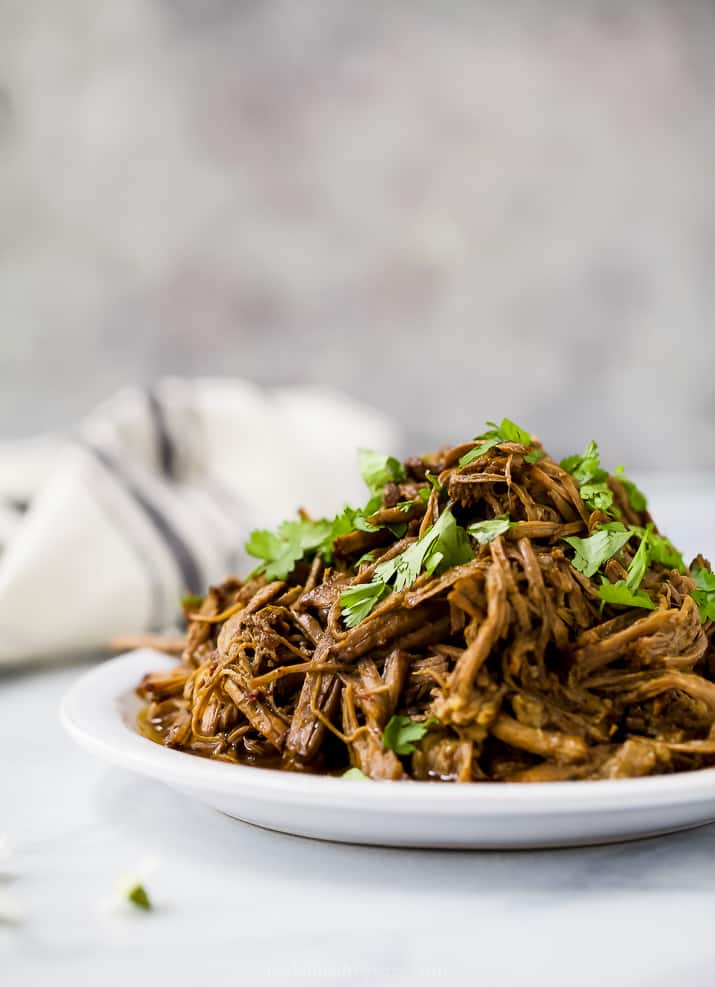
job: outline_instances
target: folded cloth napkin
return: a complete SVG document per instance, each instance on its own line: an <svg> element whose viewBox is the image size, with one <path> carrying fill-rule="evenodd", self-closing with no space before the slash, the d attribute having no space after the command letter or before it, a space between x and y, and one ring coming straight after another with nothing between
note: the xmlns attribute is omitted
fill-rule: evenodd
<svg viewBox="0 0 715 987"><path fill-rule="evenodd" d="M231 573L245 574L252 566L241 547L253 527L273 526L303 505L312 516L333 515L347 502L364 500L365 493L357 470L355 452L358 445L390 451L400 443L397 428L381 413L336 393L296 388L264 390L249 382L223 379L166 379L150 390L128 389L102 405L67 439L46 438L0 445L0 665L71 656L106 648L113 637L126 632L160 631L178 620L178 601L185 592L199 593Z"/></svg>

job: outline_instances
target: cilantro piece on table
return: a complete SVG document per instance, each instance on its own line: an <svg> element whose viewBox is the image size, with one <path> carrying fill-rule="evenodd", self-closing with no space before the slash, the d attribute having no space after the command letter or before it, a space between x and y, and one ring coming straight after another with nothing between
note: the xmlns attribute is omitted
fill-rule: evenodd
<svg viewBox="0 0 715 987"><path fill-rule="evenodd" d="M698 607L702 621L709 620L715 620L715 574L705 568L692 566L691 575L695 582L697 587L691 594Z"/></svg>
<svg viewBox="0 0 715 987"><path fill-rule="evenodd" d="M361 448L358 452L358 462L361 475L366 485L373 495L381 493L385 485L389 482L399 482L405 479L406 475L403 465L394 457L381 454L372 450Z"/></svg>
<svg viewBox="0 0 715 987"><path fill-rule="evenodd" d="M473 523L466 528L468 534L475 538L479 545L485 545L491 542L499 535L506 533L513 524L506 515L505 516Z"/></svg>
<svg viewBox="0 0 715 987"><path fill-rule="evenodd" d="M500 424L489 422L485 423L492 428L481 435L476 437L475 441L484 440L459 459L459 466L465 466L479 458L496 445L505 442L518 443L527 446L532 445L532 438L530 434L508 418L503 418ZM535 450L529 455L533 455L540 450ZM539 460L529 459L531 463ZM544 458L542 453L538 458Z"/></svg>
<svg viewBox="0 0 715 987"><path fill-rule="evenodd" d="M619 606L636 607L652 610L658 609L644 590L633 591L629 588L625 581L621 580L613 584L602 576L602 584L599 589L599 596L603 602Z"/></svg>
<svg viewBox="0 0 715 987"><path fill-rule="evenodd" d="M142 910L148 911L152 909L152 905L148 895L144 887L141 883L137 883L127 890L127 900L138 908Z"/></svg>
<svg viewBox="0 0 715 987"><path fill-rule="evenodd" d="M615 555L622 549L632 536L632 532L621 524L618 530L614 530L617 525L613 525L611 530L600 529L587 538L567 537L562 539L574 549L575 553L571 563L575 569L590 578L596 573L603 564Z"/></svg>
<svg viewBox="0 0 715 987"><path fill-rule="evenodd" d="M399 715L393 715L385 726L382 737L384 748L393 751L399 755L406 755L412 753L417 749L415 743L420 741L426 735L430 726L440 721L433 717L421 722L412 720L409 716Z"/></svg>

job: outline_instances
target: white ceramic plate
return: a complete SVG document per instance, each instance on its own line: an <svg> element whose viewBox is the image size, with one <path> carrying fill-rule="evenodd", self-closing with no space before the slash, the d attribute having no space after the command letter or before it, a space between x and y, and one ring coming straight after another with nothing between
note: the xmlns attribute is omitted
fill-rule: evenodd
<svg viewBox="0 0 715 987"><path fill-rule="evenodd" d="M64 726L81 746L117 766L135 771L180 791L238 819L275 830L315 838L365 844L446 848L519 848L575 845L628 840L697 826L715 820L715 769L634 780L531 784L443 784L362 781L290 773L212 761L162 747L140 736L134 724L139 702L133 691L144 672L170 667L175 660L144 649L108 661L83 674L64 697L61 713Z"/></svg>

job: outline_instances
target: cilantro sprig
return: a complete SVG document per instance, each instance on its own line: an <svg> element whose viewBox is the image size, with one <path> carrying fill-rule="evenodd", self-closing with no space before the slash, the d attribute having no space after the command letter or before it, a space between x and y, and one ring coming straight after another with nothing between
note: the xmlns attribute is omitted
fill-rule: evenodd
<svg viewBox="0 0 715 987"><path fill-rule="evenodd" d="M696 589L691 594L698 607L702 621L715 620L715 574L702 567L692 566L690 573L696 584Z"/></svg>
<svg viewBox="0 0 715 987"><path fill-rule="evenodd" d="M599 509L606 515L618 516L619 512L614 503L613 494L608 485L608 472L601 467L598 446L595 440L591 440L580 457L578 454L566 457L560 463L561 467L571 474L579 485L581 497L586 507L591 511Z"/></svg>
<svg viewBox="0 0 715 987"><path fill-rule="evenodd" d="M474 439L480 443L459 459L459 466L465 466L479 458L492 448L503 442L511 442L529 446L533 444L532 436L509 418L503 418L500 424L489 421L485 424L492 427ZM529 463L534 463L545 456L541 450L535 449L525 457Z"/></svg>
<svg viewBox="0 0 715 987"><path fill-rule="evenodd" d="M405 479L406 475L403 465L395 458L391 456L386 456L371 449L359 448L358 453L358 463L361 475L366 485L373 495L381 493L385 485L389 482L399 482Z"/></svg>
<svg viewBox="0 0 715 987"><path fill-rule="evenodd" d="M615 468L614 475L619 481L624 488L630 505L633 510L639 513L644 512L647 508L647 499L645 495L625 474L623 465L621 465Z"/></svg>
<svg viewBox="0 0 715 987"><path fill-rule="evenodd" d="M314 521L305 519L284 521L279 527L277 533L262 529L254 530L250 535L245 547L248 554L263 561L254 571L254 575L263 573L268 580L284 580L299 561L308 553L328 544L333 534L333 523L325 519Z"/></svg>
<svg viewBox="0 0 715 987"><path fill-rule="evenodd" d="M416 721L405 715L393 715L385 726L382 737L384 748L393 751L399 755L407 755L412 753L417 749L416 743L422 740L432 725L439 722L434 716L424 721Z"/></svg>
<svg viewBox="0 0 715 987"><path fill-rule="evenodd" d="M510 521L509 516L505 516L473 523L466 528L468 534L474 538L479 545L486 545L502 534L506 533L515 523Z"/></svg>
<svg viewBox="0 0 715 987"><path fill-rule="evenodd" d="M465 529L458 525L451 511L448 507L440 516L435 524L420 538L401 553L377 565L371 582L354 585L343 590L340 597L341 611L346 627L351 628L356 626L366 618L378 602L393 591L399 592L412 585L422 571L433 574L469 561L473 558L473 552Z"/></svg>
<svg viewBox="0 0 715 987"><path fill-rule="evenodd" d="M603 564L619 552L632 537L632 532L623 525L619 525L617 530L612 530L617 526L613 525L611 530L600 529L587 538L567 537L562 539L573 548L575 553L571 563L575 569L590 578L596 574Z"/></svg>
<svg viewBox="0 0 715 987"><path fill-rule="evenodd" d="M656 605L644 590L632 590L623 579L611 584L606 578L602 576L602 584L599 589L599 596L604 603L621 606L632 607L639 607L655 611Z"/></svg>

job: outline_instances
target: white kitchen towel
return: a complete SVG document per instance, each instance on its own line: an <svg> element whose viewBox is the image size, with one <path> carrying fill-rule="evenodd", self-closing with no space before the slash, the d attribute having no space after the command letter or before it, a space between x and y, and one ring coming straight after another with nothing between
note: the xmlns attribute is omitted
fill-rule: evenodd
<svg viewBox="0 0 715 987"><path fill-rule="evenodd" d="M247 381L221 379L182 380L169 378L149 390L128 389L102 405L69 437L0 444L0 665L64 658L106 648L113 637L127 632L160 631L178 620L178 601L185 592L199 592L229 574L245 574L251 566L241 547L252 527L274 525L303 506L314 516L335 514L347 502L365 499L356 463L357 446L392 451L400 445L397 428L383 414L334 392L295 388L264 390Z"/></svg>

